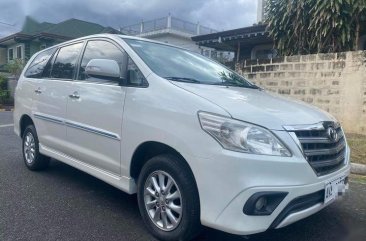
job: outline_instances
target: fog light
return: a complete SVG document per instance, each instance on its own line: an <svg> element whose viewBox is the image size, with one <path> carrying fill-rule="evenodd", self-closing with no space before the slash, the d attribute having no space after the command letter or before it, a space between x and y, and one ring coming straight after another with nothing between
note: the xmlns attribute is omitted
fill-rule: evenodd
<svg viewBox="0 0 366 241"><path fill-rule="evenodd" d="M265 197L261 197L256 201L255 205L255 209L258 211L265 210L267 203L267 198Z"/></svg>
<svg viewBox="0 0 366 241"><path fill-rule="evenodd" d="M288 194L287 192L282 192L271 191L267 192L259 192L254 194L248 199L243 208L243 211L245 215L260 216L271 215L272 213L276 208Z"/></svg>

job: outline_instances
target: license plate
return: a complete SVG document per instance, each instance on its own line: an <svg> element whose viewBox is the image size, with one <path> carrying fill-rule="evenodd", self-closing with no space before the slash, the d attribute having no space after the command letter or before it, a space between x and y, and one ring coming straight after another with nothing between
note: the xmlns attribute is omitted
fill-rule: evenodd
<svg viewBox="0 0 366 241"><path fill-rule="evenodd" d="M338 196L343 194L344 193L346 188L345 183L345 177L341 177L326 183L325 185L325 189L324 204L326 204L337 199Z"/></svg>

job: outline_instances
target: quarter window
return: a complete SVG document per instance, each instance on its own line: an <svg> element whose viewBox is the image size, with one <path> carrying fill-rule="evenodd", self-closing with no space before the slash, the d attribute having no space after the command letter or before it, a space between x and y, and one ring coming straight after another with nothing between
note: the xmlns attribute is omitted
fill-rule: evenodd
<svg viewBox="0 0 366 241"><path fill-rule="evenodd" d="M147 81L142 73L138 68L137 66L129 56L128 60L127 73L128 74L127 79L127 86L146 87L147 87L148 84Z"/></svg>
<svg viewBox="0 0 366 241"><path fill-rule="evenodd" d="M57 53L58 52L54 53L52 57L50 59L44 68L43 71L41 78L50 78L51 76L51 72L53 64L55 61L56 55L57 57Z"/></svg>
<svg viewBox="0 0 366 241"><path fill-rule="evenodd" d="M73 79L75 72L79 54L81 49L83 45L83 43L78 43L76 44L75 44L60 48L60 49L57 56L52 68L51 74L51 78L64 79Z"/></svg>
<svg viewBox="0 0 366 241"><path fill-rule="evenodd" d="M54 54L55 50L56 49L49 49L38 54L29 66L27 70L26 71L25 76L29 78L41 78L46 66L49 61L50 57Z"/></svg>

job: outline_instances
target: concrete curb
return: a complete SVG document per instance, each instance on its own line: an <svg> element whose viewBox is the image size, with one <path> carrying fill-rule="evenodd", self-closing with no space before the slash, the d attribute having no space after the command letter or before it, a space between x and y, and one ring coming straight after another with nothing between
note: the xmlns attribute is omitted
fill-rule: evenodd
<svg viewBox="0 0 366 241"><path fill-rule="evenodd" d="M354 174L362 175L366 175L366 165L354 163L351 163L351 173Z"/></svg>

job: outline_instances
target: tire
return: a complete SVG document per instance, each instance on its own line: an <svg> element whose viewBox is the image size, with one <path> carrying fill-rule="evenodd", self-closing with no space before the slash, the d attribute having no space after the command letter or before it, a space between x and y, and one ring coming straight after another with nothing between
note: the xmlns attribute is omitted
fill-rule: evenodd
<svg viewBox="0 0 366 241"><path fill-rule="evenodd" d="M152 158L144 165L138 179L138 202L140 213L145 224L151 234L160 240L167 241L181 241L190 240L199 234L201 229L199 195L193 174L185 160L175 155L169 154L164 154ZM158 191L158 197L155 191L153 177L157 180L156 184L161 188L161 181L160 177L164 175L162 189L166 192ZM161 219L157 222L153 221L155 211L158 212L157 217ZM176 224L171 220L177 220ZM160 206L160 212L157 211ZM173 180L170 183L169 179ZM150 191L147 191L148 186ZM175 219L170 216L173 215Z"/></svg>
<svg viewBox="0 0 366 241"><path fill-rule="evenodd" d="M39 142L36 130L34 126L32 125L28 125L30 126L27 126L23 134L22 141L22 147L23 159L26 166L29 170L36 171L42 170L46 169L49 165L50 158L43 155L39 153Z"/></svg>

